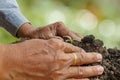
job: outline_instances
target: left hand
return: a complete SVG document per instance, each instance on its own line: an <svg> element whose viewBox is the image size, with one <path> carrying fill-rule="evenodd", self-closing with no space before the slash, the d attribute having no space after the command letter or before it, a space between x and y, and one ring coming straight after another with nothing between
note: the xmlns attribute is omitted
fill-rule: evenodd
<svg viewBox="0 0 120 80"><path fill-rule="evenodd" d="M82 36L76 33L71 31L67 28L65 27L64 23L60 22L57 22L43 27L36 28L32 27L32 25L28 23L23 24L20 28L17 33L19 37L28 38L37 38L44 39L48 39L58 36L58 37L71 36L69 37L74 38L80 40L81 40Z"/></svg>
<svg viewBox="0 0 120 80"><path fill-rule="evenodd" d="M86 53L85 51L78 47L71 45L73 44L66 43L61 40L57 39L51 39L47 40L39 39L30 39L32 40L27 40L23 42L14 44L0 45L0 80L89 80L88 77L100 75L102 74L104 70L102 66L98 65L90 66L79 66L84 64L86 64L85 65L90 63L101 62L102 60L102 55L98 53Z"/></svg>

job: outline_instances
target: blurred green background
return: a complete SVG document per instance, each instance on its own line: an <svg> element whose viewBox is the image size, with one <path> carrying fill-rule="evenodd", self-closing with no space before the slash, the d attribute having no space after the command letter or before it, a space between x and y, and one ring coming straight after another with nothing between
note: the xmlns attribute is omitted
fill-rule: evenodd
<svg viewBox="0 0 120 80"><path fill-rule="evenodd" d="M85 35L92 34L96 36L96 38L98 38L104 41L105 45L108 47L116 47L120 48L120 9L120 0L17 0L18 3L22 12L31 23L36 27L43 26L48 24L53 23L57 21L63 21L68 28L80 34ZM2 28L0 28L0 43L10 43L20 39L15 38Z"/></svg>

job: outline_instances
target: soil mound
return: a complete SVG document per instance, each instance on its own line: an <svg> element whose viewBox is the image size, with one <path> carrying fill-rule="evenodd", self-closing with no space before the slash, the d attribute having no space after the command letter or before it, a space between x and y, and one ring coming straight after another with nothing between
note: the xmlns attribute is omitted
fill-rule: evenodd
<svg viewBox="0 0 120 80"><path fill-rule="evenodd" d="M88 35L84 37L81 41L82 42L79 42L75 40L72 41L72 44L79 47L83 48L86 52L97 52L102 54L103 56L103 61L99 63L90 64L87 66L92 65L94 65L99 64L103 66L105 70L103 74L99 76L89 78L91 79L89 80L120 80L120 50L116 48L109 48L107 49L104 45L103 41L98 39L94 39L96 38L92 35ZM69 42L72 40L66 40L65 41Z"/></svg>

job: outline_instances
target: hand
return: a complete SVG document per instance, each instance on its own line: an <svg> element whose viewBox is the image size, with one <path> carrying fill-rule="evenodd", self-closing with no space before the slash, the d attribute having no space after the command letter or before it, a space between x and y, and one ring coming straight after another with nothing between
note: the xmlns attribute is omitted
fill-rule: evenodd
<svg viewBox="0 0 120 80"><path fill-rule="evenodd" d="M58 36L60 37L69 36L73 38L75 38L81 40L82 36L76 33L71 31L65 27L65 25L61 22L57 22L43 27L37 28L36 29L31 26L30 24L26 23L20 27L20 28L17 33L19 37L23 37L24 38L25 37L30 38L34 38L47 39L52 38Z"/></svg>
<svg viewBox="0 0 120 80"><path fill-rule="evenodd" d="M102 56L100 54L96 53L87 53L80 48L74 46L70 44L63 42L62 40L56 39L43 40L39 39L30 39L32 40L27 40L23 42L15 44L10 44L5 47L6 51L4 52L2 60L0 60L3 63L2 66L3 69L0 69L1 70L3 70L2 77L0 80L74 80L88 80L88 78L87 77L99 75L103 73L103 67L99 66L79 66L79 65L97 62L99 62L102 60ZM73 53L77 55L76 64L74 64L74 58Z"/></svg>

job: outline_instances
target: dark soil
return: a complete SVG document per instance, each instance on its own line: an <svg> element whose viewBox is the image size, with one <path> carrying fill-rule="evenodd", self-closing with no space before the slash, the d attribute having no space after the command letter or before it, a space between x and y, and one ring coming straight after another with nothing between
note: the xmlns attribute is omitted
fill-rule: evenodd
<svg viewBox="0 0 120 80"><path fill-rule="evenodd" d="M76 41L78 40L73 40L73 41L66 38L65 41L69 42L76 46L83 48L86 52L97 52L102 54L103 56L103 61L99 63L96 63L90 64L87 66L92 65L96 65L98 64L103 66L105 70L103 74L99 76L89 78L91 79L89 80L120 80L120 50L119 50L116 48L112 48L106 49L108 48L104 47L104 45L103 41L102 41L98 39L94 39L96 38L92 35L87 35L89 36L85 36L81 41L81 42Z"/></svg>

